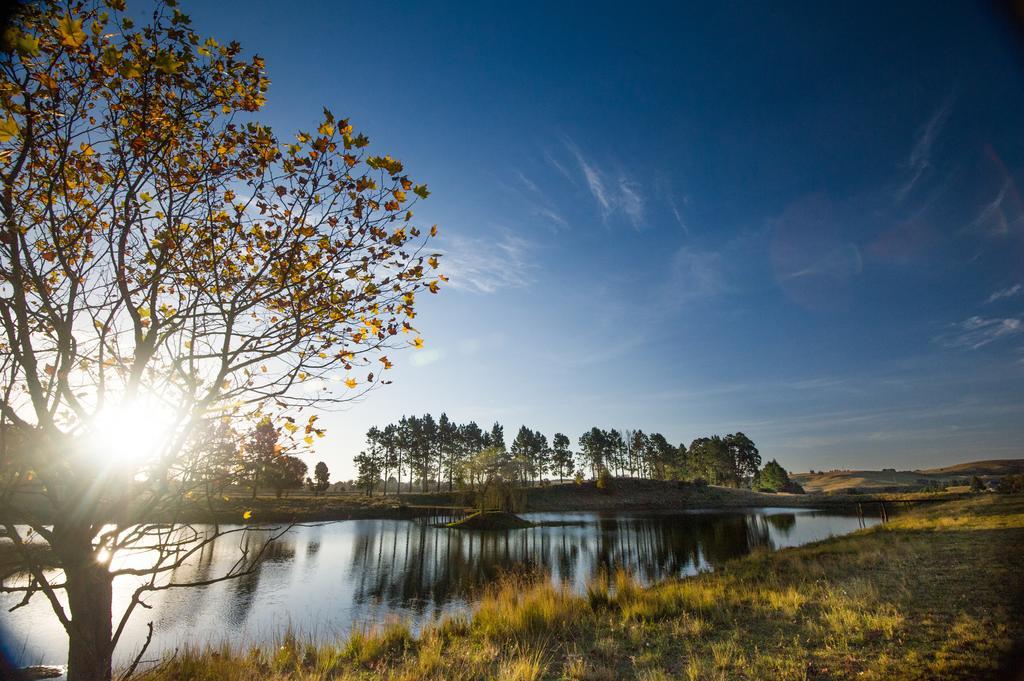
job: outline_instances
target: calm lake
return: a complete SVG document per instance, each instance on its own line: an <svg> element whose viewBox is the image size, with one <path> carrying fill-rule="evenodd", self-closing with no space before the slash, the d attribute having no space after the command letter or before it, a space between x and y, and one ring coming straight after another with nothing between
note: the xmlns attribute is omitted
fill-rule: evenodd
<svg viewBox="0 0 1024 681"><path fill-rule="evenodd" d="M118 651L118 661L124 664L144 641L147 621L154 622L155 636L145 659L154 659L180 645L222 641L269 642L287 628L319 640L334 640L352 629L398 616L418 627L447 613L468 608L481 587L505 571L518 567L550 573L551 579L580 591L596 575L623 567L647 582L671 576L691 575L761 547L773 549L800 545L879 523L877 519L806 509L765 508L728 511L698 511L663 513L525 513L526 519L568 524L497 532L467 532L433 527L428 520L349 520L295 528L276 542L255 574L201 588L175 589L151 595L152 610L138 609ZM0 631L6 654L20 664L63 664L66 656L66 636L42 597L11 614L5 611L18 601L3 595ZM237 559L238 538L223 539L188 567L188 574L176 575L176 582L217 576ZM114 613L121 611L130 595L130 583L115 582Z"/></svg>

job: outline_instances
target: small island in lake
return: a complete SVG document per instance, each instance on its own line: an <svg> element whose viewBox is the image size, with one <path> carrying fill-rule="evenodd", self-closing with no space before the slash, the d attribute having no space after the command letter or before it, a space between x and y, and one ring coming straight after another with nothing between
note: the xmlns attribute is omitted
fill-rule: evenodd
<svg viewBox="0 0 1024 681"><path fill-rule="evenodd" d="M503 530L533 527L533 523L522 518L513 513L504 511L479 511L457 521L444 524L444 527L467 530Z"/></svg>

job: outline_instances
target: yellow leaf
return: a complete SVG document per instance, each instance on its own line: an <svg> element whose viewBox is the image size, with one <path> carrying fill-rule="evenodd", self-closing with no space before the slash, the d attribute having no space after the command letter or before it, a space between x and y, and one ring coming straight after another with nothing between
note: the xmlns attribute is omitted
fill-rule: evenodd
<svg viewBox="0 0 1024 681"><path fill-rule="evenodd" d="M95 153L93 148L87 143L80 143L80 150L82 154L86 156L90 156Z"/></svg>
<svg viewBox="0 0 1024 681"><path fill-rule="evenodd" d="M424 346L424 341L421 337L417 337L410 343L417 349L422 349Z"/></svg>
<svg viewBox="0 0 1024 681"><path fill-rule="evenodd" d="M321 135L329 137L333 134L334 130L334 126L327 122L325 122L319 126L318 131Z"/></svg>
<svg viewBox="0 0 1024 681"><path fill-rule="evenodd" d="M425 199L429 196L430 193L427 188L425 184L415 185L415 187L413 190L420 198Z"/></svg>
<svg viewBox="0 0 1024 681"><path fill-rule="evenodd" d="M120 69L121 73L125 78L133 79L139 78L142 74L142 70L139 65L131 62L127 62L122 64Z"/></svg>
<svg viewBox="0 0 1024 681"><path fill-rule="evenodd" d="M166 74L174 74L181 68L182 62L177 59L173 53L169 52L160 52L153 61L154 67L159 71Z"/></svg>
<svg viewBox="0 0 1024 681"><path fill-rule="evenodd" d="M66 16L58 22L57 28L60 35L62 44L75 49L79 48L85 41L87 36L82 29L82 21L73 19L69 16Z"/></svg>
<svg viewBox="0 0 1024 681"><path fill-rule="evenodd" d="M17 136L19 132L19 129L17 123L13 117L9 116L4 120L0 120L0 142L6 142Z"/></svg>
<svg viewBox="0 0 1024 681"><path fill-rule="evenodd" d="M40 51L39 46L39 40L35 37L31 35L23 33L13 28L9 28L4 34L4 42L21 54L29 56L38 56Z"/></svg>
<svg viewBox="0 0 1024 681"><path fill-rule="evenodd" d="M298 426L293 423L289 421L285 421L284 427L288 432L293 433L298 430Z"/></svg>
<svg viewBox="0 0 1024 681"><path fill-rule="evenodd" d="M344 383L348 388L353 389L357 386L357 381L353 378L349 378L345 379Z"/></svg>
<svg viewBox="0 0 1024 681"><path fill-rule="evenodd" d="M436 256L430 256L432 257L428 258L428 262L432 268L436 269L439 265L439 262Z"/></svg>
<svg viewBox="0 0 1024 681"><path fill-rule="evenodd" d="M432 237L436 237L438 233L438 229L437 225L433 225L431 228L430 232L430 236Z"/></svg>
<svg viewBox="0 0 1024 681"><path fill-rule="evenodd" d="M247 520L251 519L253 514L251 510L247 510L242 514L243 520Z"/></svg>
<svg viewBox="0 0 1024 681"><path fill-rule="evenodd" d="M304 442L308 445L312 446L314 441L314 438L310 435L311 436L307 436L304 438Z"/></svg>

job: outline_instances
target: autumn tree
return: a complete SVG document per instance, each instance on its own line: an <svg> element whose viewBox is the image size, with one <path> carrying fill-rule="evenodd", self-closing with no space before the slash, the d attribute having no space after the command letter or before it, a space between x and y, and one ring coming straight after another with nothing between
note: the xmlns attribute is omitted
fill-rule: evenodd
<svg viewBox="0 0 1024 681"><path fill-rule="evenodd" d="M260 486L268 484L268 476L271 465L275 458L281 455L281 447L278 443L279 431L273 424L272 420L268 417L261 420L251 431L248 435L243 446L245 473L251 489L251 496L255 499Z"/></svg>
<svg viewBox="0 0 1024 681"><path fill-rule="evenodd" d="M274 458L264 472L264 478L267 485L274 490L276 498L280 498L286 490L301 488L308 470L307 464L297 457L285 454Z"/></svg>
<svg viewBox="0 0 1024 681"><path fill-rule="evenodd" d="M327 490L330 484L330 475L326 462L318 461L314 468L313 487L314 491L318 494Z"/></svg>
<svg viewBox="0 0 1024 681"><path fill-rule="evenodd" d="M110 679L113 651L133 614L152 591L185 586L179 569L218 536L172 522L193 497L212 487L200 481L215 469L195 443L197 430L216 420L252 425L313 403L326 406L350 400L380 383L396 348L423 346L411 323L418 292L439 290L438 259L423 248L435 231L415 227L411 207L429 192L406 176L402 163L388 155L370 153L368 139L328 110L311 128L282 138L256 118L269 86L262 59L245 57L240 46L200 37L170 0L156 5L146 26L136 27L121 1L42 0L21 6L4 35L0 74L0 399L0 519L21 565L0 581L0 590L45 599L69 636L68 680ZM123 610L113 613L112 582L124 574L139 579ZM262 542L239 542L249 547L222 579L247 573L262 554ZM323 432L312 423L291 421L285 436L307 445ZM29 530L49 547L45 553L26 550ZM227 465L216 475L235 476L237 467Z"/></svg>

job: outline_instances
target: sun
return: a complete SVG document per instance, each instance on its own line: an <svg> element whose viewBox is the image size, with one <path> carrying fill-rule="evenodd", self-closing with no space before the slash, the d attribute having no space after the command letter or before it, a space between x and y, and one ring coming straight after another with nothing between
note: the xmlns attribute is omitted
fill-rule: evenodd
<svg viewBox="0 0 1024 681"><path fill-rule="evenodd" d="M127 402L114 406L104 407L91 419L88 438L90 455L114 467L125 469L140 468L157 457L173 432L173 419L170 410L153 400Z"/></svg>

